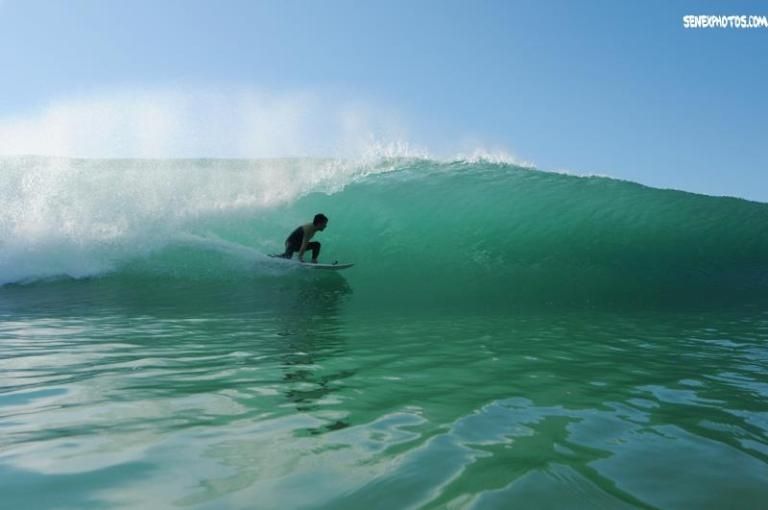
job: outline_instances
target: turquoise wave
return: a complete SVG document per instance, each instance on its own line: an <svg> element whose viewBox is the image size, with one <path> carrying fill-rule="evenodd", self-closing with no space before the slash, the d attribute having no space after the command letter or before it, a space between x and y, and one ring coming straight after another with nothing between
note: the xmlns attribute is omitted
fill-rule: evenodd
<svg viewBox="0 0 768 510"><path fill-rule="evenodd" d="M323 261L356 262L355 268L339 275L353 288L353 299L371 306L413 303L465 307L507 306L517 302L568 302L591 303L711 299L759 299L768 289L768 205L734 198L712 197L671 190L662 190L605 177L583 177L538 171L509 164L475 161L390 160L343 170L326 162L301 160L306 172L276 172L277 183L262 178L269 162L244 164L262 177L251 181L264 187L243 196L243 162L157 162L171 184L155 198L159 205L123 216L102 211L116 206L103 197L101 205L88 203L87 215L102 215L104 230L123 222L130 225L110 239L82 242L79 251L102 263L98 268L113 278L159 277L230 280L255 277L263 290L282 278L304 278L292 271L287 275L264 255L282 250L282 241L293 228L321 211L331 218L328 229L316 237L323 245ZM15 271L16 281L49 275L36 263L26 274ZM197 197L209 206L198 210L188 204ZM95 172L80 170L72 185ZM189 175L201 188L188 189ZM324 168L326 178L317 178L318 167ZM41 243L35 249L56 249ZM288 185L292 193L279 194ZM106 172L126 172L124 167Z"/></svg>
<svg viewBox="0 0 768 510"><path fill-rule="evenodd" d="M701 293L755 296L768 289L768 205L730 198L719 198L645 187L634 183L599 177L579 177L529 170L506 164L415 162L393 173L375 175L351 185L338 194L311 194L275 214L271 221L290 226L283 218L300 219L322 210L332 218L327 232L327 244L332 256L361 263L356 272L366 285L395 296L420 294L438 300L493 303L513 301L517 296L547 301L562 299L597 300L644 300L700 297Z"/></svg>

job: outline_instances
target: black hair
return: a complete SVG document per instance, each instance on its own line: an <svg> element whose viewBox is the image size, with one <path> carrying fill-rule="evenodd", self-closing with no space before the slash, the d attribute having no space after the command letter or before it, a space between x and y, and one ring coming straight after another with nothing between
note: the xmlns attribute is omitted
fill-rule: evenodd
<svg viewBox="0 0 768 510"><path fill-rule="evenodd" d="M323 223L328 223L328 219L324 214L320 213L319 213L314 216L313 223L313 225L317 226Z"/></svg>

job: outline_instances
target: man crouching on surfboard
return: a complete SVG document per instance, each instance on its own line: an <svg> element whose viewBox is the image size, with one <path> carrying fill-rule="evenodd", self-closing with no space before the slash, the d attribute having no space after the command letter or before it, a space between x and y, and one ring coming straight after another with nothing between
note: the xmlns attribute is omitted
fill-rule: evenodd
<svg viewBox="0 0 768 510"><path fill-rule="evenodd" d="M300 262L304 262L303 255L308 248L312 253L312 263L316 263L321 249L321 244L316 241L310 241L316 232L325 230L329 219L324 214L319 213L314 216L313 222L297 227L289 236L285 242L286 251L280 257L291 259L294 252L298 251L298 258Z"/></svg>

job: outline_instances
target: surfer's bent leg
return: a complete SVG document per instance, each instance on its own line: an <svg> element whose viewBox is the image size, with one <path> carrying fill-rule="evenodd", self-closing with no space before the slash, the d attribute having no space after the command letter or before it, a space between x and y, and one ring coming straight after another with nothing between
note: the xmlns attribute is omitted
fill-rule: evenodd
<svg viewBox="0 0 768 510"><path fill-rule="evenodd" d="M285 252L281 255L280 256L284 258L291 259L293 255L294 252L300 250L296 246L289 243L286 243L286 247Z"/></svg>
<svg viewBox="0 0 768 510"><path fill-rule="evenodd" d="M312 252L312 259L316 261L317 260L320 253L321 245L322 244L316 241L313 241L308 243L307 248L311 250Z"/></svg>

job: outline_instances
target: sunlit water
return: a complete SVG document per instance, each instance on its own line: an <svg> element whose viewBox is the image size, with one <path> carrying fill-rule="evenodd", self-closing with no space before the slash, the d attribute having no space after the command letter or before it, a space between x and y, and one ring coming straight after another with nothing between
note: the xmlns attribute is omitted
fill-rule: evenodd
<svg viewBox="0 0 768 510"><path fill-rule="evenodd" d="M350 307L351 286L339 275L292 281L274 291L267 306L250 282L199 282L168 280L138 283L109 279L41 283L0 289L0 507L9 509L170 508L468 508L660 508L681 509L766 508L768 497L768 311L758 306L614 310L511 309L490 313L380 311Z"/></svg>

